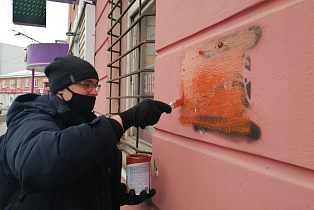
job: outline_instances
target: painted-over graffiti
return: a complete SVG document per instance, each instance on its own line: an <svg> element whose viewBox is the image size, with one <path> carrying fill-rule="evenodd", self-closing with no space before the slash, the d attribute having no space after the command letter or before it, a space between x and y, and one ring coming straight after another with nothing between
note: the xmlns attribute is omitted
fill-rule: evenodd
<svg viewBox="0 0 314 210"><path fill-rule="evenodd" d="M252 61L250 57L245 55L246 52L257 44L261 36L261 29L257 25L249 28L242 30L221 39L212 41L202 46L186 52L182 62L182 70L181 74L182 78L181 84L183 103L181 110L181 122L186 125L193 125L196 130L211 131L233 135L238 135L248 137L249 139L256 140L260 138L260 128L253 122L249 118L246 114L252 96L251 91L252 86L250 81L243 75L244 71L252 72Z"/></svg>

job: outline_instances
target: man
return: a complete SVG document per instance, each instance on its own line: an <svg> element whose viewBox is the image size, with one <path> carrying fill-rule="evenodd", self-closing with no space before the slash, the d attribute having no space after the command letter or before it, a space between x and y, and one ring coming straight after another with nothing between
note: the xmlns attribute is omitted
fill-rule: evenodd
<svg viewBox="0 0 314 210"><path fill-rule="evenodd" d="M133 126L144 128L145 126L156 124L163 112L172 113L169 105L158 101L146 100L130 109L110 118L103 116L96 117L92 112L99 87L100 89L98 74L91 64L75 56L56 57L45 69L45 73L49 80L49 86L52 94L46 95L28 94L17 97L10 107L7 113L7 131L2 143L0 157L0 208L7 209L11 208L16 209L55 209L59 210L66 209L89 209L93 210L104 209L119 209L124 204L133 205L138 204L155 195L155 189L148 192L144 191L139 195L135 195L133 190L126 194L125 184L120 183L121 175L121 153L116 146L124 131Z"/></svg>

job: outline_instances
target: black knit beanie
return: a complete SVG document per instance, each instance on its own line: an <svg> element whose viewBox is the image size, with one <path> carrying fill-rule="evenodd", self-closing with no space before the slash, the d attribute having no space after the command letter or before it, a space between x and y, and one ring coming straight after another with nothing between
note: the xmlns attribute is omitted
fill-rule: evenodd
<svg viewBox="0 0 314 210"><path fill-rule="evenodd" d="M63 57L56 57L53 62L46 66L44 71L49 80L49 88L52 93L56 93L60 90L62 90L71 85L80 81L88 79L95 79L99 80L98 74L93 66L88 62L78 57L72 55L68 55Z"/></svg>

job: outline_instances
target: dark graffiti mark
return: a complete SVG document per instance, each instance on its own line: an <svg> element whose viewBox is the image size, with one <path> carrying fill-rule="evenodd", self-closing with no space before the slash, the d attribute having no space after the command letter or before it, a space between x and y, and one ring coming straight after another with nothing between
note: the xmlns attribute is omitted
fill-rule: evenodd
<svg viewBox="0 0 314 210"><path fill-rule="evenodd" d="M244 66L245 64L245 69L247 69L247 70L251 71L251 58L250 57L246 57L245 59Z"/></svg>
<svg viewBox="0 0 314 210"><path fill-rule="evenodd" d="M228 127L219 125L223 122L227 124L228 120L229 119L206 116L199 116L200 120L206 121L211 123L211 125L206 127L203 127L196 124L193 125L195 131L199 131L206 132L214 131L214 132L230 136L230 137L234 137L241 136L247 138L248 141L254 141L259 139L261 135L261 131L259 127L253 122L249 121L247 125L244 125L249 128L249 132L245 134L240 134L236 131L240 128L238 127L244 126L241 124L237 124L239 123L229 125Z"/></svg>
<svg viewBox="0 0 314 210"><path fill-rule="evenodd" d="M245 78L244 79L244 83L247 96L250 101L251 98L251 82L247 80L249 79ZM245 60L244 65L246 70L251 71L251 59L248 55L246 58L245 56Z"/></svg>

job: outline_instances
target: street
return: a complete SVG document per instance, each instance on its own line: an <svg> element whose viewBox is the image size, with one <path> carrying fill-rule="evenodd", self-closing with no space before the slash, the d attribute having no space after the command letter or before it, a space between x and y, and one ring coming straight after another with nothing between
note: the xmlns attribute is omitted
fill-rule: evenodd
<svg viewBox="0 0 314 210"><path fill-rule="evenodd" d="M7 128L6 125L6 114L7 110L3 110L0 116L0 135L1 135L5 133Z"/></svg>

